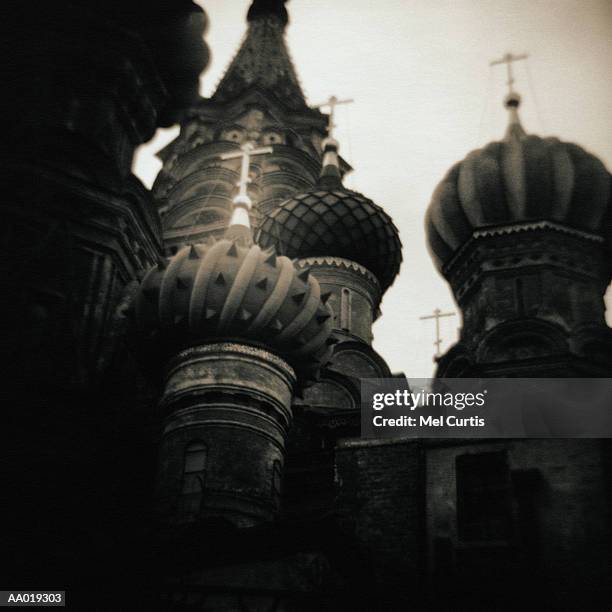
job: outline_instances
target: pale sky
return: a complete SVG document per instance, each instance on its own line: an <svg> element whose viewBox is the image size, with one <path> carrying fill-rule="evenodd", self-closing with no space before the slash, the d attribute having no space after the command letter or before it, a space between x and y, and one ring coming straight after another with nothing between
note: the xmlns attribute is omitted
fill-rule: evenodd
<svg viewBox="0 0 612 612"><path fill-rule="evenodd" d="M344 183L374 200L393 217L402 238L404 259L400 275L382 302L383 315L374 326L374 346L394 371L404 371L408 377L429 377L433 371L434 322L421 322L418 317L437 308L458 312L446 282L439 276L428 255L423 227L424 213L434 189L449 168L471 150L503 137L507 115L501 103L506 92L504 67L490 68L488 63L509 51L530 54L528 61L515 64L516 89L523 95L521 118L526 131L544 136L553 135L576 143L597 156L612 170L612 78L612 0L298 0L287 3L291 21L287 31L288 45L309 104L318 104L332 95L356 99L354 104L337 108L337 132L342 154L355 169ZM251 0L202 0L211 24L205 37L212 51L211 63L202 77L202 95L210 96L237 49L246 28L245 16ZM135 164L135 173L150 187L160 166L154 155L179 129L163 130L139 152ZM442 320L443 352L456 340L459 316Z"/></svg>

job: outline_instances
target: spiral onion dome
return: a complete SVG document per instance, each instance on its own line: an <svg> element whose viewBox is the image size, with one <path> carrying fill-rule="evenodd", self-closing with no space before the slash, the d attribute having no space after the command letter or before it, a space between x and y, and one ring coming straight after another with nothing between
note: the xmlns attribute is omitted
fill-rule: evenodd
<svg viewBox="0 0 612 612"><path fill-rule="evenodd" d="M346 189L339 184L337 188L326 189L320 184L318 189L304 193L286 201L264 219L255 237L257 243L264 247L274 247L279 251L291 258L303 258L323 256L339 257L357 262L374 274L380 283L383 294L393 282L399 271L402 260L401 243L398 230L390 217L383 209L361 194Z"/></svg>
<svg viewBox="0 0 612 612"><path fill-rule="evenodd" d="M452 167L435 191L426 216L426 229L430 250L437 266L440 270L476 231L492 226L504 226L536 221L549 221L569 228L610 238L611 198L610 175L600 160L574 144L562 142L556 138L540 138L515 129L505 141L491 143L481 149L472 152L461 162Z"/></svg>
<svg viewBox="0 0 612 612"><path fill-rule="evenodd" d="M326 302L330 295L322 295L318 281L306 271L298 271L287 257L278 256L272 251L264 251L257 245L245 246L225 239L204 245L186 246L169 260L164 260L150 270L142 281L135 303L135 319L138 332L148 342L161 343L166 354L188 347L222 339L256 343L284 357L294 368L302 380L315 377L320 365L326 363L331 353L332 312Z"/></svg>

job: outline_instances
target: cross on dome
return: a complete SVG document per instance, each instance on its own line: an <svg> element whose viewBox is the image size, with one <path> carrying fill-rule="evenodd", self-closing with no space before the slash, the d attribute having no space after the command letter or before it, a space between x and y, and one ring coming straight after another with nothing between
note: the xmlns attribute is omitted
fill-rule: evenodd
<svg viewBox="0 0 612 612"><path fill-rule="evenodd" d="M507 79L506 84L508 88L508 92L505 98L504 103L510 114L510 123L506 135L506 140L519 139L525 136L525 132L520 122L518 111L521 101L521 96L515 91L513 86L515 82L513 70L513 63L518 61L525 60L529 57L526 53L515 55L508 51L502 58L490 62L490 66L502 65L505 64L507 71Z"/></svg>
<svg viewBox="0 0 612 612"><path fill-rule="evenodd" d="M233 209L229 224L225 234L225 237L239 242L247 246L253 243L249 213L252 206L252 202L248 194L247 187L251 181L249 175L250 165L252 156L270 153L273 151L272 147L264 147L258 148L251 142L246 142L240 147L240 152L232 153L228 153L221 155L221 160L241 159L241 166L240 177L237 185L239 189L237 194L233 200Z"/></svg>
<svg viewBox="0 0 612 612"><path fill-rule="evenodd" d="M272 147L264 147L258 148L251 142L247 142L240 147L240 152L224 154L220 156L222 160L241 159L241 168L239 181L237 183L239 190L233 201L234 209L230 225L238 224L250 227L248 212L252 206L252 201L248 195L247 188L251 180L249 176L250 166L252 156L265 154L274 152Z"/></svg>
<svg viewBox="0 0 612 612"><path fill-rule="evenodd" d="M513 73L512 66L513 62L527 59L529 57L528 54L523 54L515 55L509 52L501 58L490 62L490 66L506 64L507 70L507 77L508 79L506 83L508 87L508 94L516 93L513 90L513 85L515 81Z"/></svg>
<svg viewBox="0 0 612 612"><path fill-rule="evenodd" d="M320 108L328 107L330 110L328 117L328 138L333 138L333 130L338 126L334 123L335 111L336 106L341 105L353 103L355 101L352 99L339 100L337 97L332 95L327 101L315 106L315 108L322 109Z"/></svg>
<svg viewBox="0 0 612 612"><path fill-rule="evenodd" d="M435 320L436 339L433 343L436 348L434 358L434 362L441 357L441 348L442 340L440 326L440 319L447 317L455 316L456 313L452 312L443 313L439 308L435 308L433 314L419 317L420 320Z"/></svg>

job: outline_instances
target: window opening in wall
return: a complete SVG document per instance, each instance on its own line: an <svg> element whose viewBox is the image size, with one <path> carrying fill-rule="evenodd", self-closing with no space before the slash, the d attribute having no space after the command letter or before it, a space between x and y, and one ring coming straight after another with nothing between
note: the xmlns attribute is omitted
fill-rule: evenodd
<svg viewBox="0 0 612 612"><path fill-rule="evenodd" d="M202 442L197 441L189 444L185 450L184 463L182 493L183 495L201 493L204 487L204 482L207 452L206 447Z"/></svg>
<svg viewBox="0 0 612 612"><path fill-rule="evenodd" d="M456 458L457 514L458 534L460 540L465 542L486 541L508 541L512 536L513 526L511 478L506 451L462 455Z"/></svg>
<svg viewBox="0 0 612 612"><path fill-rule="evenodd" d="M351 309L352 295L350 290L346 288L343 288L341 293L340 324L341 329L345 331L350 332L351 328Z"/></svg>

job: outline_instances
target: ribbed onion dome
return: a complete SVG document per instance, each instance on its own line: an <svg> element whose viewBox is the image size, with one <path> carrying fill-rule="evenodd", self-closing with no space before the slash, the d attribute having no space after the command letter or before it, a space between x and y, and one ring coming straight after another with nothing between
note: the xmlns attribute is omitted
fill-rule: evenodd
<svg viewBox="0 0 612 612"><path fill-rule="evenodd" d="M330 355L331 311L317 281L305 271L299 272L287 257L278 256L255 245L246 246L235 241L224 239L213 243L185 247L169 260L161 262L150 270L142 282L135 304L136 327L144 337L157 343L161 341L167 352L222 339L253 342L286 358L302 376L310 377Z"/></svg>
<svg viewBox="0 0 612 612"><path fill-rule="evenodd" d="M379 206L361 194L343 187L338 166L336 141L328 139L325 144L325 154L321 178L313 190L300 194L284 202L264 219L256 235L256 242L263 247L273 247L290 258L304 258L316 256L333 256L352 260L364 266L376 276L383 292L392 284L399 271L402 260L401 243L398 230L389 215Z"/></svg>
<svg viewBox="0 0 612 612"><path fill-rule="evenodd" d="M426 217L426 229L429 246L436 264L440 270L472 235L474 231L492 226L510 225L536 221L549 221L594 234L606 235L610 216L611 179L601 160L574 144L563 142L556 138L543 138L525 133L520 124L516 112L519 101L517 94L510 94L505 102L511 113L511 122L505 139L500 142L493 142L471 153L462 161L453 166L434 192Z"/></svg>

